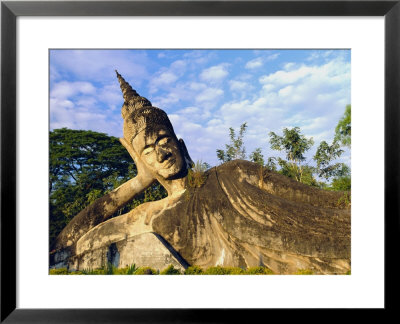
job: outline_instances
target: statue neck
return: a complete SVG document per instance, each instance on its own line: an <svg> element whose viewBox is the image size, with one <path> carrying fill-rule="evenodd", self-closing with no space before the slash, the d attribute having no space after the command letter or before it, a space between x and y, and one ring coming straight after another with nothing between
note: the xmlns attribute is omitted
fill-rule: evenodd
<svg viewBox="0 0 400 324"><path fill-rule="evenodd" d="M186 190L187 186L187 177L182 177L182 178L171 180L162 179L158 179L158 180L163 187L167 190L169 196L177 195L181 195Z"/></svg>

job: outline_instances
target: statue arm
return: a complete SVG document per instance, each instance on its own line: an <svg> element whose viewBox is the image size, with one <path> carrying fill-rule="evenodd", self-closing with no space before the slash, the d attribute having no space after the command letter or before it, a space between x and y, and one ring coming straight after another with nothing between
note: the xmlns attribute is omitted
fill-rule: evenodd
<svg viewBox="0 0 400 324"><path fill-rule="evenodd" d="M84 209L75 216L60 233L53 244L51 250L55 250L73 245L78 239L94 227L110 218L111 216L135 197L141 193L154 183L155 179L153 175L146 170L136 157L135 153L132 148L124 139L120 139L120 140L136 163L138 171L138 175L134 178L124 183L117 188L106 194L102 197L97 199L91 204Z"/></svg>
<svg viewBox="0 0 400 324"><path fill-rule="evenodd" d="M137 176L136 177L126 182L112 191L97 199L91 204L84 209L75 216L60 233L52 247L52 250L57 250L72 245L82 236L95 226L105 221L121 208L151 185L155 181L148 178Z"/></svg>

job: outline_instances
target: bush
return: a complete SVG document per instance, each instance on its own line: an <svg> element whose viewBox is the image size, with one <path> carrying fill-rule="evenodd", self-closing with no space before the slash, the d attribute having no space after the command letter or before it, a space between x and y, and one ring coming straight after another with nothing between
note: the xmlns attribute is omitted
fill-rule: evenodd
<svg viewBox="0 0 400 324"><path fill-rule="evenodd" d="M312 275L315 273L312 270L308 269L298 269L298 271L294 274L297 275Z"/></svg>
<svg viewBox="0 0 400 324"><path fill-rule="evenodd" d="M81 271L72 271L67 274L72 275L83 275L86 274Z"/></svg>
<svg viewBox="0 0 400 324"><path fill-rule="evenodd" d="M239 274L244 274L245 272L244 270L238 267L228 267L217 266L213 267L209 267L204 273L204 274L209 275L220 275Z"/></svg>
<svg viewBox="0 0 400 324"><path fill-rule="evenodd" d="M245 273L247 274L254 275L264 275L273 274L273 271L266 267L260 266L256 267L251 267L247 269Z"/></svg>
<svg viewBox="0 0 400 324"><path fill-rule="evenodd" d="M197 266L193 265L195 266L191 266L187 268L184 272L185 275L200 275L204 274L204 271L201 267Z"/></svg>
<svg viewBox="0 0 400 324"><path fill-rule="evenodd" d="M191 169L188 170L188 175L187 177L189 186L194 188L198 188L202 186L205 182L207 178L207 175L205 174L206 170L210 167L207 163L203 162L200 160L198 160Z"/></svg>
<svg viewBox="0 0 400 324"><path fill-rule="evenodd" d="M245 270L239 267L230 267L226 270L228 270L230 275L238 275L245 274Z"/></svg>
<svg viewBox="0 0 400 324"><path fill-rule="evenodd" d="M205 270L204 274L209 275L222 275L229 274L229 273L226 268L220 266L216 266L214 267L210 267Z"/></svg>
<svg viewBox="0 0 400 324"><path fill-rule="evenodd" d="M180 275L181 273L179 269L175 269L173 265L170 265L162 271L161 272L160 274L163 275Z"/></svg>
<svg viewBox="0 0 400 324"><path fill-rule="evenodd" d="M83 274L90 275L104 275L106 274L104 269L93 269L95 270L90 269L88 270L82 270Z"/></svg>
<svg viewBox="0 0 400 324"><path fill-rule="evenodd" d="M132 274L137 275L153 275L157 274L157 271L154 269L150 267L141 267L143 268L139 268Z"/></svg>
<svg viewBox="0 0 400 324"><path fill-rule="evenodd" d="M135 264L133 264L127 268L126 273L127 275L131 275L134 274L135 271L138 270L138 266L137 268Z"/></svg>
<svg viewBox="0 0 400 324"><path fill-rule="evenodd" d="M50 275L68 275L68 271L67 268L57 268L55 269L50 269L49 272Z"/></svg>

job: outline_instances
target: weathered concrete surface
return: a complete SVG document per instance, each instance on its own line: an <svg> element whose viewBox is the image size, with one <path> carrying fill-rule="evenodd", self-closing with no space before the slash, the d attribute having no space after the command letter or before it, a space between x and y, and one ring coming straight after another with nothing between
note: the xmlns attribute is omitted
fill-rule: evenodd
<svg viewBox="0 0 400 324"><path fill-rule="evenodd" d="M205 267L219 264L227 266L241 266L245 267L263 264L278 273L293 273L298 269L311 269L319 273L346 273L350 268L351 241L350 236L350 207L340 206L340 200L345 193L325 191L302 184L274 172L264 170L262 185L260 185L259 168L256 164L246 161L231 161L208 171L206 184L200 188L189 188L182 198L179 207L166 210L161 217L157 217L152 220L152 229L161 235L190 263Z"/></svg>
<svg viewBox="0 0 400 324"><path fill-rule="evenodd" d="M106 244L99 248L88 250L80 254L70 257L68 261L68 266L70 270L96 269L104 267L110 263L114 266L120 268L128 267L133 264L137 266L148 266L160 270L165 269L168 265L172 265L178 269L183 270L187 268L188 264L171 248L169 244L155 233L145 233L117 241L110 244Z"/></svg>

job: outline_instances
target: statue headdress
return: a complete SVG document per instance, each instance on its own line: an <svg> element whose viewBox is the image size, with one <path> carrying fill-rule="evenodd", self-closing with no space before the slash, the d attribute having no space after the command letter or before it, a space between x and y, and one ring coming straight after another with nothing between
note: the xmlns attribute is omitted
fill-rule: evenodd
<svg viewBox="0 0 400 324"><path fill-rule="evenodd" d="M163 110L156 107L153 107L150 101L144 97L140 96L124 79L116 70L117 76L124 99L124 103L121 109L121 113L124 120L123 131L125 139L130 143L135 136L144 129L150 129L161 124L171 130L173 134L175 134L171 123L167 115Z"/></svg>

